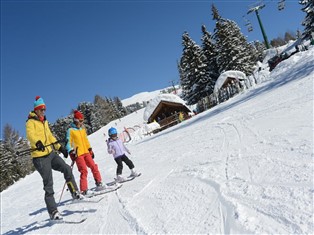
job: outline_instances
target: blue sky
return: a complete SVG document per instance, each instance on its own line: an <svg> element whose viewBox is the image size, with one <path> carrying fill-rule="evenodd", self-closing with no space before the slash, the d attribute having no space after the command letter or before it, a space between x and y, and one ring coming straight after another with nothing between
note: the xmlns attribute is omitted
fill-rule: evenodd
<svg viewBox="0 0 314 235"><path fill-rule="evenodd" d="M248 7L257 2L248 0L244 1L177 1L173 0L165 1L92 1L56 1L27 1L1 0L1 137L3 130L3 126L8 123L19 132L21 136L25 136L25 122L29 113L33 108L34 98L38 95L44 99L47 106L46 116L50 122L55 122L59 118L66 116L82 101L93 102L95 94L110 97L117 96L124 99L143 91L153 91L170 86L173 79L178 84L179 78L177 67L177 62L180 58L182 53L181 37L184 31L188 32L194 41L201 45L201 25L206 25L207 29L212 32L214 27L211 12L211 4L214 3L222 17L236 21L249 41L258 40L263 40L255 14L246 15ZM285 1L285 8L282 12L277 10L278 0L263 1L267 6L259 12L269 40L283 35L287 31L303 30L301 23L305 16L297 0ZM243 16L250 20L254 28L253 32L248 32L244 24Z"/></svg>

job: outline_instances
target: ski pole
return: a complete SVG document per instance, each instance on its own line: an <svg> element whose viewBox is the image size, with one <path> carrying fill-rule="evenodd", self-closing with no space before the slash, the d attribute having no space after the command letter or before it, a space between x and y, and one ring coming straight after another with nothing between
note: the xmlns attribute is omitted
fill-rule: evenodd
<svg viewBox="0 0 314 235"><path fill-rule="evenodd" d="M16 151L16 155L18 156L22 156L38 150L37 148L33 149L28 149L21 151ZM45 147L45 148L52 145L59 143L61 141L56 141L56 142L49 144L43 147Z"/></svg>
<svg viewBox="0 0 314 235"><path fill-rule="evenodd" d="M59 207L62 198L65 187L67 182L65 182L63 186L63 187L60 197L58 204ZM72 160L71 167L71 171L72 171L75 161L76 160Z"/></svg>
<svg viewBox="0 0 314 235"><path fill-rule="evenodd" d="M75 157L76 158L72 159L71 168L71 172L73 169L73 168L75 161L77 157L77 151L78 147L76 147L75 152ZM65 186L67 182L65 182L63 186L63 188L61 192L60 198L58 204L59 207L62 198L65 187Z"/></svg>

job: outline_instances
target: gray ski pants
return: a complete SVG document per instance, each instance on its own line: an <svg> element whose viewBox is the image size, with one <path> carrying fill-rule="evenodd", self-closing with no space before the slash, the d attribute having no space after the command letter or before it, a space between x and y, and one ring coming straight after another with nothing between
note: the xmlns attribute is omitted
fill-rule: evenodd
<svg viewBox="0 0 314 235"><path fill-rule="evenodd" d="M44 187L43 188L45 192L45 197L44 197L47 209L49 214L50 214L57 209L57 205L55 201L54 195L53 184L53 178L52 169L58 171L62 172L64 174L64 178L68 185L70 185L74 188L69 188L71 193L78 190L77 185L70 166L66 164L64 160L58 155L54 151L48 155L43 157L33 158L33 163L36 170L38 171L42 178Z"/></svg>

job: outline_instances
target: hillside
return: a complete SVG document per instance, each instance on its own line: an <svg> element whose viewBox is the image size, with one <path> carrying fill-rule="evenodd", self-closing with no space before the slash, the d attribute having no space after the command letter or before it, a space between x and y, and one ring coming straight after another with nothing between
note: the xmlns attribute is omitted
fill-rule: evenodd
<svg viewBox="0 0 314 235"><path fill-rule="evenodd" d="M41 179L37 171L21 180L1 193L2 204L1 215L1 234L183 234L302 234L313 234L313 107L314 47L307 51L298 53L281 63L270 73L265 82L219 105L175 126L152 136L145 136L129 143L130 155L138 171L142 172L142 176L125 184L117 192L108 194L100 203L84 202L70 205L70 194L65 192L59 209L67 219L87 218L86 222L76 225L47 223L48 215L45 208ZM116 165L113 159L106 151L105 135L111 126L116 126L121 132L121 128L141 124L143 119L143 109L110 123L89 137L95 153L95 159L101 171L104 182L111 182L115 174ZM58 201L64 182L62 174L54 172L55 197ZM89 172L89 186L95 185ZM123 172L127 176L130 172L125 165ZM74 167L74 175L79 179L78 171ZM65 159L69 164L71 159Z"/></svg>

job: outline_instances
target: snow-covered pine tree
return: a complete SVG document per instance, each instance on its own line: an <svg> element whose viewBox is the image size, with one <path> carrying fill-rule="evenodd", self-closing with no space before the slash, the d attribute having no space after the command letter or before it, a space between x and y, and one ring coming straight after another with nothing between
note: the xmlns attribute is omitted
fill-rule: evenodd
<svg viewBox="0 0 314 235"><path fill-rule="evenodd" d="M204 62L206 65L206 76L209 77L209 82L206 88L209 95L212 93L214 89L215 83L219 76L218 66L216 61L217 57L217 51L215 43L212 38L212 36L206 29L205 25L203 25L202 28L202 34L203 32L202 41L202 49L206 59Z"/></svg>
<svg viewBox="0 0 314 235"><path fill-rule="evenodd" d="M233 21L220 17L216 8L214 6L212 7L214 19L216 19L216 24L213 37L216 43L217 51L218 52L217 59L217 63L219 67L219 73L229 70L238 70L243 72L247 75L252 74L256 61L254 53L256 53L247 41L245 37L241 32L239 26Z"/></svg>
<svg viewBox="0 0 314 235"><path fill-rule="evenodd" d="M139 102L136 102L136 103L129 105L125 107L128 113L131 113L136 111L144 107L142 106L141 106Z"/></svg>
<svg viewBox="0 0 314 235"><path fill-rule="evenodd" d="M182 89L182 98L186 101L189 106L196 103L202 98L209 94L207 93L206 86L210 83L210 79L206 71L206 66L207 66L204 62L206 58L200 46L195 43L189 36L187 32L185 32L182 37L183 53L180 62L180 71L179 69L180 75L181 81L180 81Z"/></svg>
<svg viewBox="0 0 314 235"><path fill-rule="evenodd" d="M0 163L1 167L0 172L1 184L0 191L2 191L14 183L18 180L33 172L34 169L30 155L17 156L15 151L20 151L28 149L29 147L26 140L19 136L18 131L14 130L9 124L6 124L3 131L4 135L4 139L0 141Z"/></svg>
<svg viewBox="0 0 314 235"><path fill-rule="evenodd" d="M55 123L49 123L50 128L56 139L59 140L62 145L66 145L66 132L67 130L70 126L70 124L73 120L73 115L68 115L68 116L61 118L57 119Z"/></svg>
<svg viewBox="0 0 314 235"><path fill-rule="evenodd" d="M125 116L127 114L127 110L126 109L123 105L119 97L115 97L114 96L113 101L117 109L119 116L119 118Z"/></svg>
<svg viewBox="0 0 314 235"><path fill-rule="evenodd" d="M4 127L3 132L4 144L5 144L7 148L14 149L16 145L20 138L19 135L18 131L15 130L8 124L7 123Z"/></svg>
<svg viewBox="0 0 314 235"><path fill-rule="evenodd" d="M293 40L292 41L296 40L296 34L292 32L287 31L287 33L286 31L284 35L284 39L286 43L286 45L289 41Z"/></svg>
<svg viewBox="0 0 314 235"><path fill-rule="evenodd" d="M96 115L99 119L101 125L103 126L110 122L111 120L110 110L110 106L108 103L107 98L104 98L98 95L96 95L94 99L95 109Z"/></svg>
<svg viewBox="0 0 314 235"><path fill-rule="evenodd" d="M305 6L301 9L306 13L306 16L302 24L305 27L301 37L304 39L309 39L311 38L313 33L314 33L314 0L300 0L299 3ZM314 40L313 37L312 40Z"/></svg>
<svg viewBox="0 0 314 235"><path fill-rule="evenodd" d="M265 57L265 53L264 52L266 49L266 47L264 43L258 41L254 41L253 44L257 52L256 58L258 62L259 61L262 62L263 61Z"/></svg>
<svg viewBox="0 0 314 235"><path fill-rule="evenodd" d="M212 10L212 14L213 18L212 19L217 21L220 20L221 17L218 10L213 3L211 9Z"/></svg>
<svg viewBox="0 0 314 235"><path fill-rule="evenodd" d="M89 122L90 126L90 132L88 132L89 134L93 133L101 128L103 125L101 118L101 116L100 116L96 105L94 105L92 106L93 110L90 114L89 118L90 124Z"/></svg>
<svg viewBox="0 0 314 235"><path fill-rule="evenodd" d="M84 116L84 125L86 129L88 134L90 134L97 130L101 127L98 123L98 119L94 116L95 110L93 103L83 102L78 105L77 110L79 110ZM52 132L56 138L56 139L60 141L62 145L66 145L66 133L70 125L73 121L73 116L74 108L69 115L65 117L57 119L55 123L49 123Z"/></svg>
<svg viewBox="0 0 314 235"><path fill-rule="evenodd" d="M119 118L121 117L117 108L114 102L111 98L106 98L109 108L110 120L114 120Z"/></svg>
<svg viewBox="0 0 314 235"><path fill-rule="evenodd" d="M190 99L192 91L192 87L195 81L193 81L190 77L189 79L190 69L190 57L195 54L192 50L195 43L192 40L189 36L187 32L185 32L182 36L183 53L181 57L179 69L180 77L180 83L182 88L182 92L181 97L184 100L189 104L190 104Z"/></svg>
<svg viewBox="0 0 314 235"><path fill-rule="evenodd" d="M77 109L78 110L84 115L84 126L86 129L88 135L91 134L100 128L101 128L99 121L95 115L93 115L96 111L95 105L93 103L87 102L80 102Z"/></svg>

